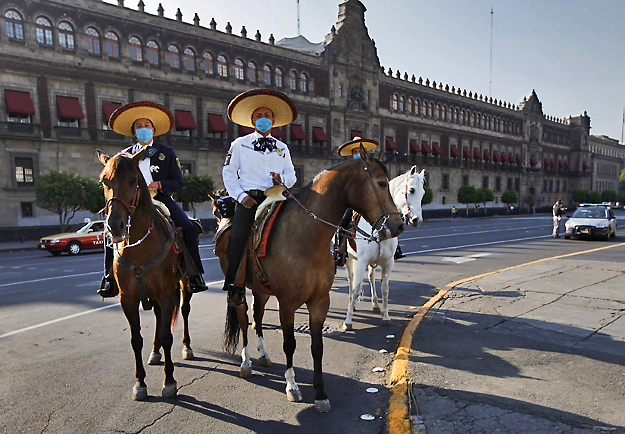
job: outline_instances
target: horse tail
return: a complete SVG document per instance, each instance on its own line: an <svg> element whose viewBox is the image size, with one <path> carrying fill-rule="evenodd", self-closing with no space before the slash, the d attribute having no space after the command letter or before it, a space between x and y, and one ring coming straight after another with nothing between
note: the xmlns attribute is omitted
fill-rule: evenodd
<svg viewBox="0 0 625 434"><path fill-rule="evenodd" d="M237 350L239 339L240 330L240 326L238 318L238 314L236 308L232 306L228 306L227 310L225 327L224 331L223 340L222 346L224 351L229 354L234 354Z"/></svg>

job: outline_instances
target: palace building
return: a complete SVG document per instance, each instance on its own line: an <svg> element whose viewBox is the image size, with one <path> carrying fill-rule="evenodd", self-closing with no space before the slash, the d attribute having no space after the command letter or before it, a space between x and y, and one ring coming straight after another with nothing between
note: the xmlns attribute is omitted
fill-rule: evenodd
<svg viewBox="0 0 625 434"><path fill-rule="evenodd" d="M175 148L185 173L210 174L218 187L222 187L221 172L224 157L232 139L251 132L228 121L226 114L227 104L238 93L254 88L275 88L290 95L300 114L295 124L273 130L272 134L289 145L298 175L298 186L308 184L317 173L341 161L334 150L356 135L380 141L380 158L386 161L393 177L416 165L425 168L435 201L425 209L452 208L461 185L491 188L499 204L502 192L515 189L521 201L531 193L537 206L549 205L559 198L569 202L574 188L591 190L618 189L618 177L624 166L625 154L619 141L590 134L590 118L586 113L561 120L544 113L538 95L532 91L516 105L438 82L383 68L365 24L365 7L359 0L348 0L338 5L338 20L321 43L311 43L303 37L279 39L242 28L235 32L229 23L201 25L197 14L187 23L178 9L175 19L165 18L161 6L155 15L146 12L143 0L134 8L92 0L7 0L0 7L4 23L0 27L0 150L5 156L0 175L3 186L0 195L5 210L0 216L0 226L28 226L56 224L58 217L35 206L35 184L40 173L58 169L96 178L102 168L94 152L99 148L112 155L130 144L130 140L107 129L108 116L120 105L139 100L155 101L169 108L175 117L176 127L158 140ZM199 217L210 217L209 206L198 206Z"/></svg>

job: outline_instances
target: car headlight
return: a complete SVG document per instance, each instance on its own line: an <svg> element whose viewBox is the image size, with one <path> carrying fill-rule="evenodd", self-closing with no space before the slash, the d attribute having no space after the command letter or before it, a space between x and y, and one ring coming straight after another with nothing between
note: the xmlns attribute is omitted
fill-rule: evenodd
<svg viewBox="0 0 625 434"><path fill-rule="evenodd" d="M597 228L603 229L609 226L609 222L601 222L596 225L596 229Z"/></svg>
<svg viewBox="0 0 625 434"><path fill-rule="evenodd" d="M59 243L60 240L58 239L54 239L49 242L53 244L55 243Z"/></svg>

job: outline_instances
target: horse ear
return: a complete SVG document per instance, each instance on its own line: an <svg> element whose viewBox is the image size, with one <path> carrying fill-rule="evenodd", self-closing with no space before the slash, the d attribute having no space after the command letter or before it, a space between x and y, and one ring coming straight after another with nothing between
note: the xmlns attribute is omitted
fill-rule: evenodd
<svg viewBox="0 0 625 434"><path fill-rule="evenodd" d="M425 169L422 169L422 171L420 173L421 176L425 176Z"/></svg>
<svg viewBox="0 0 625 434"><path fill-rule="evenodd" d="M99 149L96 149L96 153L99 160L105 166L110 158L105 152Z"/></svg>
<svg viewBox="0 0 625 434"><path fill-rule="evenodd" d="M210 191L207 191L207 195L214 203L215 201L215 196L213 194L212 195Z"/></svg>
<svg viewBox="0 0 625 434"><path fill-rule="evenodd" d="M417 166L415 165L411 167L409 175L412 176L417 172Z"/></svg>
<svg viewBox="0 0 625 434"><path fill-rule="evenodd" d="M138 166L139 162L143 159L146 151L148 147L148 145L144 145L141 150L132 156L133 163Z"/></svg>
<svg viewBox="0 0 625 434"><path fill-rule="evenodd" d="M362 144L361 143L359 147L360 155L361 159L365 162L368 162L369 160L369 156L366 150Z"/></svg>

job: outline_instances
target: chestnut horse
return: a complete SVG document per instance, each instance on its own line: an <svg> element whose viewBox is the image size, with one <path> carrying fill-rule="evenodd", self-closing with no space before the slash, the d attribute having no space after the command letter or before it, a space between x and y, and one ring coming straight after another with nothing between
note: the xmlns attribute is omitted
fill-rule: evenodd
<svg viewBox="0 0 625 434"><path fill-rule="evenodd" d="M325 392L322 371L322 357L323 353L322 330L330 304L329 294L334 280L335 268L330 249L331 240L346 209L351 208L358 212L386 237L397 236L403 229L402 221L389 192L389 178L387 169L381 162L368 155L362 146L360 152L361 158L344 163L317 174L312 183L297 192L296 199L284 202L273 224L273 229L267 242L267 255L259 259L268 279L271 292L258 280L252 269L253 258L246 261L246 286L252 290L254 298L254 319L261 365L269 365L270 361L262 337L262 321L265 305L271 294L278 298L280 322L283 333L283 347L286 357L286 397L292 401L302 401L302 395L296 382L293 366L293 356L296 346L294 331L295 310L306 304L309 314L309 325L312 343L311 348L314 366L315 409L320 412L331 411L330 402ZM252 375L247 333L248 325L247 302L239 306L228 308L223 348L231 353L237 350L240 330L243 340L241 376ZM217 242L215 249L223 271L227 269L227 245L228 237L225 233Z"/></svg>
<svg viewBox="0 0 625 434"><path fill-rule="evenodd" d="M130 326L132 347L135 355L136 373L136 383L133 389L133 399L142 400L147 398L147 387L144 381L146 375L142 360L143 339L140 332L139 302L143 304L144 309L150 309L153 304L156 321L153 349L148 364L160 363L160 349L162 345L165 358L164 366L165 376L161 396L169 398L177 395L177 384L173 376L174 368L171 357L173 337L171 330L175 322L180 305L180 295L182 290L182 311L184 322L183 347L183 359L193 359L188 330L188 319L191 295L188 280L180 265L180 253L176 252L171 231L158 215L145 181L138 167L145 152L145 148L136 154L120 153L112 157L97 149L99 161L105 166L100 175L104 190L107 216L105 230L116 251L112 271L119 287L121 305Z"/></svg>

